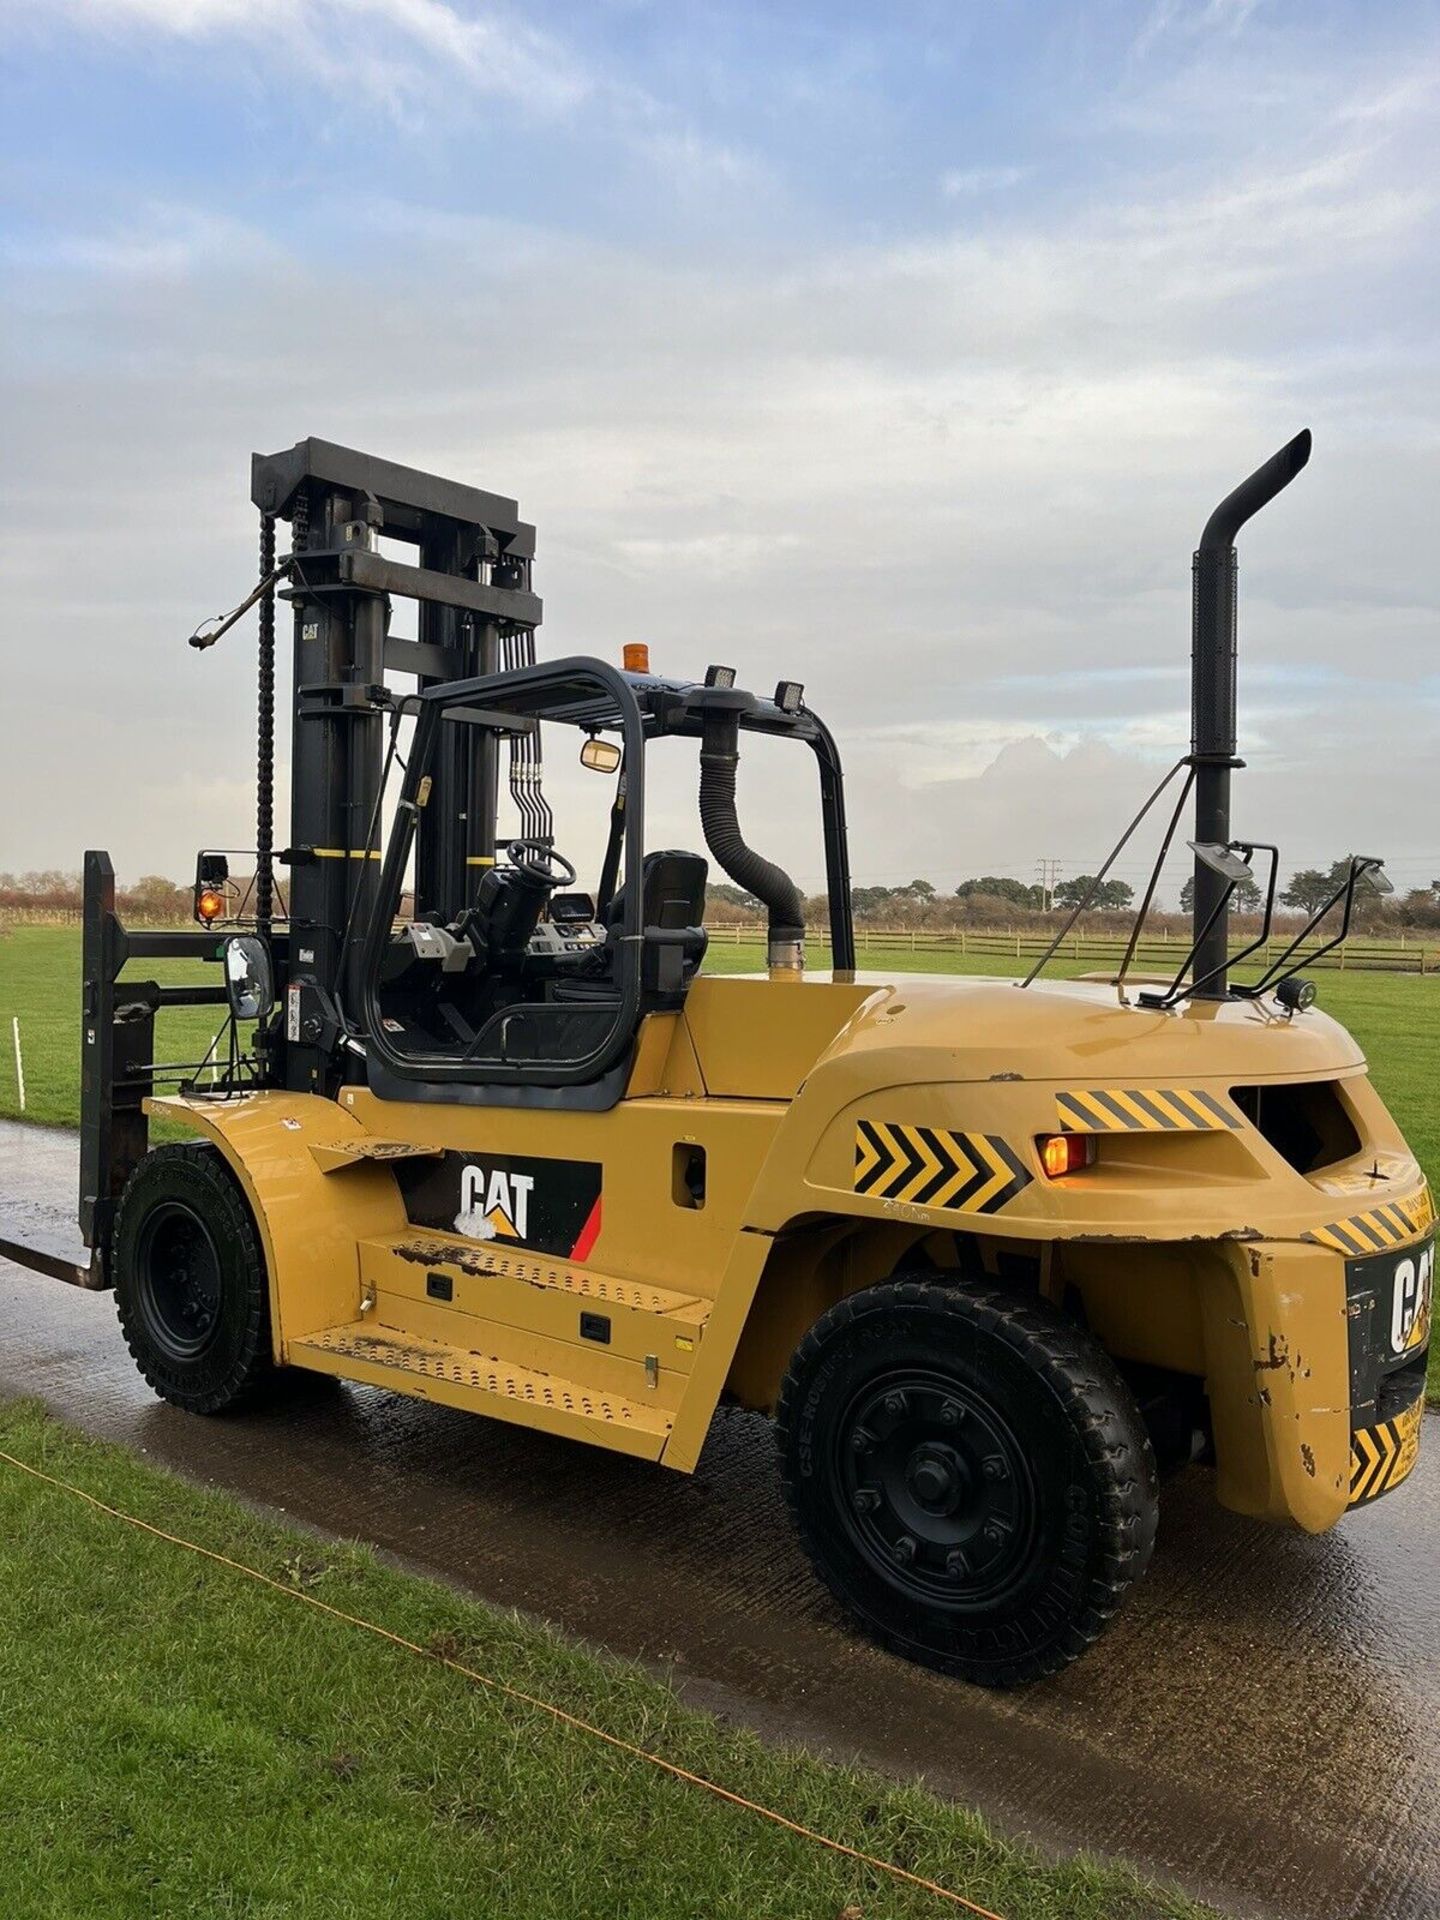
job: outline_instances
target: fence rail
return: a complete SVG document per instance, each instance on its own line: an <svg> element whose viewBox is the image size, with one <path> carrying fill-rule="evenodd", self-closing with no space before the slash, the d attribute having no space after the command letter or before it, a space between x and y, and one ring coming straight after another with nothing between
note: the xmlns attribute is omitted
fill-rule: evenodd
<svg viewBox="0 0 1440 1920"><path fill-rule="evenodd" d="M1022 961L1038 959L1049 947L1054 934L1020 929L885 929L857 926L854 934L858 953L904 952L1007 957ZM1401 933L1386 941L1353 939L1317 961L1312 956L1324 939L1307 942L1298 949L1295 958L1323 970L1383 970L1428 974L1440 972L1440 944ZM1175 970L1190 948L1190 936L1161 931L1143 936L1137 945L1131 968L1137 972ZM1057 950L1057 959L1092 961L1097 967L1120 963L1129 933L1119 935L1071 933ZM716 945L764 945L766 934L763 924L712 924L707 931ZM1288 936L1276 935L1253 955L1254 965L1278 958L1290 944ZM814 935L806 941L813 950L826 950L828 941ZM1232 944L1237 953L1248 943L1242 938Z"/></svg>
<svg viewBox="0 0 1440 1920"><path fill-rule="evenodd" d="M1040 957L1054 936L1043 929L888 929L856 925L855 936L859 953L900 952L1009 957L1022 962ZM1309 942L1298 951L1307 965L1344 970L1378 970L1430 974L1440 973L1440 942L1432 935L1401 932L1388 940L1354 938L1318 962L1309 957L1321 941ZM1174 969L1190 947L1190 935L1163 929L1142 936L1131 965L1138 971ZM1124 934L1073 933L1065 938L1056 956L1105 966L1121 960L1129 931ZM17 926L80 927L83 917L80 908L7 908L0 911L0 933ZM764 945L766 930L762 923L721 923L709 925L710 940L717 945ZM141 928L179 925L173 916L124 915L127 924ZM1288 947L1289 937L1277 933L1254 957L1269 962ZM828 942L816 934L807 942L813 951L825 951ZM1236 951L1246 943L1243 936L1233 944Z"/></svg>

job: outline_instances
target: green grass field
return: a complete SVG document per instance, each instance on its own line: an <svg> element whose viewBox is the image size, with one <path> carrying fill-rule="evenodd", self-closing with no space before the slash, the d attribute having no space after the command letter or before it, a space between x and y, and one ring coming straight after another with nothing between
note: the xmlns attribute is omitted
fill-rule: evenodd
<svg viewBox="0 0 1440 1920"><path fill-rule="evenodd" d="M523 1920L605 1915L605 1920L918 1919L959 1909L836 1855L425 1660L104 1515L0 1462L0 1910L8 1920L168 1920L243 1915L248 1920L451 1920L457 1915ZM542 1627L383 1566L367 1551L287 1531L223 1496L195 1489L51 1422L32 1406L0 1406L0 1449L141 1518L596 1724L824 1834L937 1881L1012 1920L1202 1920L1202 1909L1117 1870L1081 1861L1056 1866L995 1837L976 1815L924 1793L779 1748L682 1706L672 1691L635 1668L576 1649Z"/></svg>
<svg viewBox="0 0 1440 1920"><path fill-rule="evenodd" d="M21 1020L29 1119L64 1126L79 1124L79 933L66 929L20 928L0 939L0 1115L19 1115L11 1032L12 1015ZM1319 975L1321 1004L1355 1034L1367 1054L1376 1084L1421 1161L1435 1190L1440 1184L1440 976L1336 970ZM211 1009L185 1009L166 1016L157 1029L157 1056L170 1061L200 1061L214 1033L217 1018ZM955 971L1010 976L1015 963L1006 957L912 955L902 950L892 956L868 958L868 970L933 970L949 958ZM762 964L760 949L716 942L706 963L714 971L748 971ZM197 963L145 964L145 974L171 980L217 979L217 971ZM1440 1391L1440 1349L1432 1360L1432 1394ZM1074 963L1056 963L1057 974L1078 970Z"/></svg>
<svg viewBox="0 0 1440 1920"><path fill-rule="evenodd" d="M10 1020L20 1016L30 1120L71 1127L79 1120L79 934L69 929L19 928L0 936L0 1117L19 1114ZM1440 1185L1440 983L1440 976L1337 970L1319 975L1320 1004L1354 1032L1367 1053L1376 1082L1436 1185ZM1006 977L1014 975L1014 960L1005 955L950 955L901 950L864 957L867 971L952 971ZM166 1060L200 1060L219 1024L212 1009L185 1009L166 1015L157 1034L157 1053ZM705 964L710 972L752 971L764 964L761 948L715 942ZM168 981L218 981L218 969L191 962L144 963L135 969L138 975ZM1060 977L1094 964L1060 962L1052 968Z"/></svg>

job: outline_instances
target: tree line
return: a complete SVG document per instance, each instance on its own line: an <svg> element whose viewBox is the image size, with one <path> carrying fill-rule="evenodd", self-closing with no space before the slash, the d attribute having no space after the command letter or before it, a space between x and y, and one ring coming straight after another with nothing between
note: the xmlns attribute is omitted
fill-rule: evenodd
<svg viewBox="0 0 1440 1920"><path fill-rule="evenodd" d="M964 879L949 893L922 877L897 886L854 886L850 894L856 922L874 925L1012 924L1018 919L1071 912L1089 897L1096 876L1082 873L1057 882L1047 898L1040 885L1010 876L987 874ZM1357 890L1354 923L1363 927L1440 928L1440 881L1432 885L1385 897L1362 883ZM1277 892L1277 907L1290 917L1311 915L1342 886L1348 870L1348 857L1341 857L1326 868L1299 868ZM717 919L763 918L764 908L754 896L723 882L707 888L707 909ZM1086 914L1119 915L1135 909L1135 889L1126 881L1107 878L1096 887ZM1235 891L1231 907L1240 916L1258 916L1264 908L1264 892L1258 881L1241 881ZM1178 912L1187 918L1193 913L1193 876L1182 887ZM826 898L821 894L809 903L813 919L824 915ZM1173 917L1157 911L1157 921Z"/></svg>
<svg viewBox="0 0 1440 1920"><path fill-rule="evenodd" d="M852 906L857 922L874 925L1000 925L1047 914L1041 886L1009 876L986 874L964 879L949 893L922 877L897 886L869 885L852 887ZM82 906L81 875L53 869L0 874L0 909L72 913ZM1362 884L1356 895L1356 923L1363 927L1440 928L1440 878L1427 887L1383 898ZM117 890L117 910L137 921L184 924L192 916L191 888L153 873ZM1326 868L1297 869L1277 896L1277 904L1291 914L1309 916L1342 884L1349 861L1342 857ZM756 897L728 883L712 883L707 890L707 915L720 922L763 918L764 908ZM1088 912L1119 915L1135 907L1135 891L1129 883L1111 878L1101 884ZM1094 876L1081 874L1059 881L1050 893L1050 914L1072 911L1088 894ZM1233 901L1238 914L1254 916L1263 909L1263 894L1257 882L1241 882ZM1188 917L1193 905L1193 880L1187 880L1180 896L1180 912ZM827 912L824 895L809 901L810 917L818 924Z"/></svg>
<svg viewBox="0 0 1440 1920"><path fill-rule="evenodd" d="M17 874L0 872L0 914L7 910L78 912L84 902L81 874L59 870L38 870ZM182 923L191 918L193 902L192 889L160 875L144 875L131 886L117 886L116 903L120 916L159 924Z"/></svg>

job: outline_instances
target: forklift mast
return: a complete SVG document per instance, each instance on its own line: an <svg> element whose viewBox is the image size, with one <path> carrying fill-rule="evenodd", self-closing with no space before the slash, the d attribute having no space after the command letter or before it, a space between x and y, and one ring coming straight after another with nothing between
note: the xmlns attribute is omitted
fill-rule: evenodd
<svg viewBox="0 0 1440 1920"><path fill-rule="evenodd" d="M314 1090L324 1075L324 1052L317 1043L329 1008L358 1004L358 959L381 864L379 801L388 717L385 672L414 674L421 691L498 670L504 648L532 655L542 605L530 590L536 536L514 501L310 437L282 453L252 456L252 498L264 518L291 523L293 559L286 596L294 609L288 985L293 989L282 1083L293 1090ZM478 869L494 862L498 782L497 735L486 728L447 728L421 820L415 867L415 914L454 919L473 895ZM409 640L389 633L390 596L412 597L418 604L418 638ZM259 815L265 817L271 772L262 695ZM380 542L413 546L414 561L391 558Z"/></svg>
<svg viewBox="0 0 1440 1920"><path fill-rule="evenodd" d="M530 589L536 535L513 500L309 437L284 452L252 456L252 498L261 515L261 585L214 632L191 641L206 647L258 601L260 622L254 924L267 938L286 1008L284 1029L265 1035L259 1065L264 1085L333 1093L333 1042L342 1009L357 1006L362 945L381 870L380 801L387 740L396 708L385 674L413 675L420 691L531 662L542 603ZM106 1286L105 1256L116 1199L149 1147L146 1102L159 1079L195 1071L205 1063L167 1064L156 1059L155 1016L169 1007L227 1005L225 985L180 985L120 979L127 963L143 959L219 961L223 940L219 927L129 931L116 914L114 871L106 852L85 855L79 1220L91 1260L64 1275L88 1286ZM499 734L483 726L447 727L436 755L417 837L414 915L453 919L471 902L481 869L495 863ZM290 846L274 853L274 624L276 585L294 608ZM390 607L395 595L417 602L417 638L390 634ZM289 867L288 911L275 915L275 865ZM275 564L277 522L291 526L291 555ZM393 542L415 550L412 558L392 558ZM531 742L526 778L539 781Z"/></svg>

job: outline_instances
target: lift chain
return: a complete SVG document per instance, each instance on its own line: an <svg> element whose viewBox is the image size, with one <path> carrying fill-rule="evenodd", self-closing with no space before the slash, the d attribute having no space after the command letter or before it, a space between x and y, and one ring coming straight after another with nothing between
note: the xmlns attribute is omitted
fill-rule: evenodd
<svg viewBox="0 0 1440 1920"><path fill-rule="evenodd" d="M275 661L275 589L273 579L276 541L275 516L262 512L260 523L260 578L271 581L259 602L256 867L256 918L259 932L269 934L273 915L274 727Z"/></svg>

